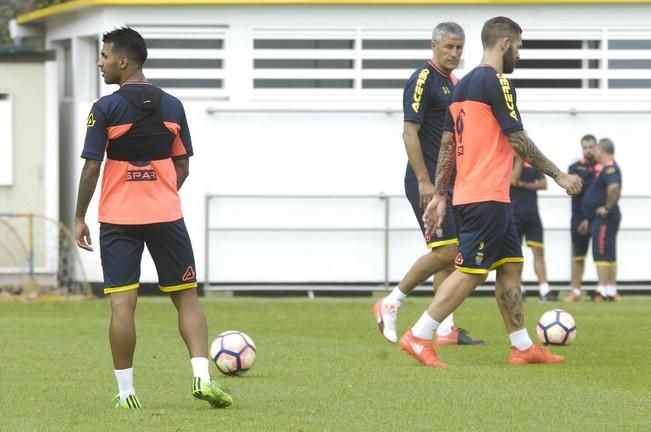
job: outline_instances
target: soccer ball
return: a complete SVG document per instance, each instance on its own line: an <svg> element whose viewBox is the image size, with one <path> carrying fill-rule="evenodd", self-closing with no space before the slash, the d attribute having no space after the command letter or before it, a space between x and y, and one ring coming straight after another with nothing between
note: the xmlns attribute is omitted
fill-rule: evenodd
<svg viewBox="0 0 651 432"><path fill-rule="evenodd" d="M547 345L567 345L573 342L576 336L576 324L574 319L570 313L561 309L555 309L545 312L540 318L537 325L537 334L540 341Z"/></svg>
<svg viewBox="0 0 651 432"><path fill-rule="evenodd" d="M210 355L219 371L227 375L238 375L246 371L252 367L255 361L256 355L256 346L252 339L244 333L239 331L231 330L219 334L210 346Z"/></svg>

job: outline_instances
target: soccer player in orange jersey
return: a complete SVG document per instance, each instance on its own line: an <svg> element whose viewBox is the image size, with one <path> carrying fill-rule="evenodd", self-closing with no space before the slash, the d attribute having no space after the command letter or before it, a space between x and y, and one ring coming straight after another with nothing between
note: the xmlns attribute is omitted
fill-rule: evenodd
<svg viewBox="0 0 651 432"><path fill-rule="evenodd" d="M84 217L96 187L102 162L106 156L99 204L100 248L105 287L104 293L110 295L112 309L109 336L119 394L116 407L135 409L142 408L133 384L133 362L136 340L134 316L137 301L142 251L146 244L156 266L161 291L169 295L177 310L179 330L188 350L193 373L192 395L196 398L206 400L215 408L230 406L232 398L211 381L209 370L207 323L196 293L197 284L193 251L182 213L178 192L189 173L189 157L193 154L189 131L183 107L179 100L156 87L145 79L142 68L148 54L145 40L133 29L121 28L104 34L98 66L107 84L119 84L119 90L98 100L92 107L86 124L87 130L82 157L86 160L80 177L74 232L78 247L92 251L90 233Z"/></svg>
<svg viewBox="0 0 651 432"><path fill-rule="evenodd" d="M484 50L482 63L463 78L454 90L438 159L434 195L425 212L424 219L429 233L441 226L446 217L448 184L456 164L453 204L461 220L459 252L455 260L456 269L438 289L431 304L416 323L400 340L400 347L424 365L432 367L447 367L438 357L432 342L432 336L442 320L452 312L484 281L491 270L497 270L495 294L511 343L509 362L513 364L544 363L562 363L563 357L552 354L543 347L532 342L524 325L523 301L520 286L523 257L510 206L509 189L512 174L514 151L521 158L552 178L571 195L581 192L581 181L579 177L566 174L544 156L524 130L517 106L515 92L506 74L513 72L522 45L521 26L507 17L494 17L484 24L481 35Z"/></svg>

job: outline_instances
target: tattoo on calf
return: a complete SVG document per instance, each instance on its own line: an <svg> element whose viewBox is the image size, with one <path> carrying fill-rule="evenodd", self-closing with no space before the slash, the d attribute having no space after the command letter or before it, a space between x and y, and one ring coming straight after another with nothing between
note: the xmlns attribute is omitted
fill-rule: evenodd
<svg viewBox="0 0 651 432"><path fill-rule="evenodd" d="M515 289L505 290L498 298L498 300L502 305L505 312L511 324L514 328L524 328L523 302L522 298L522 294L519 289Z"/></svg>

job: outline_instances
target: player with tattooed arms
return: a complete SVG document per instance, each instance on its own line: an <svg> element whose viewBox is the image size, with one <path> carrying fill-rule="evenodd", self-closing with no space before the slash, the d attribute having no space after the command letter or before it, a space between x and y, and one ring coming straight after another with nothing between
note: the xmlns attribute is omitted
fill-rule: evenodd
<svg viewBox="0 0 651 432"><path fill-rule="evenodd" d="M523 257L510 206L509 188L512 174L514 152L522 159L552 178L571 195L579 193L582 185L580 178L563 172L543 154L525 132L516 103L516 95L510 81L503 75L513 72L522 44L522 29L517 23L507 17L496 17L487 21L482 28L481 36L484 52L481 64L466 75L454 89L440 149L435 182L435 193L425 212L424 221L429 233L441 226L446 216L447 189L453 170L456 164L453 204L460 218L459 253L455 261L455 270L438 289L431 304L416 323L400 340L400 347L424 365L432 367L447 367L438 357L432 342L432 336L443 319L451 313L484 281L491 270L497 270L495 294L511 343L509 363L519 365L534 363L562 363L565 358L551 353L541 346L533 343L524 325L523 301L520 288Z"/></svg>

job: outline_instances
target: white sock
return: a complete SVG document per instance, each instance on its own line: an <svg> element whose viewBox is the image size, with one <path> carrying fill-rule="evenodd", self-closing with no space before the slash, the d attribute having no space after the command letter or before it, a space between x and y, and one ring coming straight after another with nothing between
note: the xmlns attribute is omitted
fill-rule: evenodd
<svg viewBox="0 0 651 432"><path fill-rule="evenodd" d="M113 370L118 384L119 392L119 396L120 402L124 402L129 395L135 394L135 390L133 384L133 368L127 368L129 369Z"/></svg>
<svg viewBox="0 0 651 432"><path fill-rule="evenodd" d="M549 285L546 281L545 283L540 283L539 288L539 290L540 296L544 296L548 294L550 291Z"/></svg>
<svg viewBox="0 0 651 432"><path fill-rule="evenodd" d="M440 324L436 330L436 334L442 336L446 336L451 332L454 325L453 313L452 313L446 317Z"/></svg>
<svg viewBox="0 0 651 432"><path fill-rule="evenodd" d="M198 377L203 381L210 382L209 365L209 359L202 357L195 357L191 358L191 362L193 373L193 377Z"/></svg>
<svg viewBox="0 0 651 432"><path fill-rule="evenodd" d="M529 336L526 328L525 328L509 334L510 341L512 346L516 347L518 350L522 351L526 350L533 345L533 343Z"/></svg>
<svg viewBox="0 0 651 432"><path fill-rule="evenodd" d="M580 296L581 294L581 288L573 288L572 291L575 295Z"/></svg>
<svg viewBox="0 0 651 432"><path fill-rule="evenodd" d="M598 285L597 288L598 293L604 297L608 296L607 295L607 290L605 285Z"/></svg>
<svg viewBox="0 0 651 432"><path fill-rule="evenodd" d="M397 285L385 299L384 301L390 304L397 305L395 306L400 306L402 302L406 297L408 295L404 294Z"/></svg>
<svg viewBox="0 0 651 432"><path fill-rule="evenodd" d="M423 339L431 340L440 323L431 318L426 310L421 316L415 325L411 329L412 333L416 338Z"/></svg>
<svg viewBox="0 0 651 432"><path fill-rule="evenodd" d="M606 292L609 297L615 297L617 294L617 289L616 285L606 285Z"/></svg>
<svg viewBox="0 0 651 432"><path fill-rule="evenodd" d="M520 290L523 295L526 295L526 290L525 286L521 285Z"/></svg>

